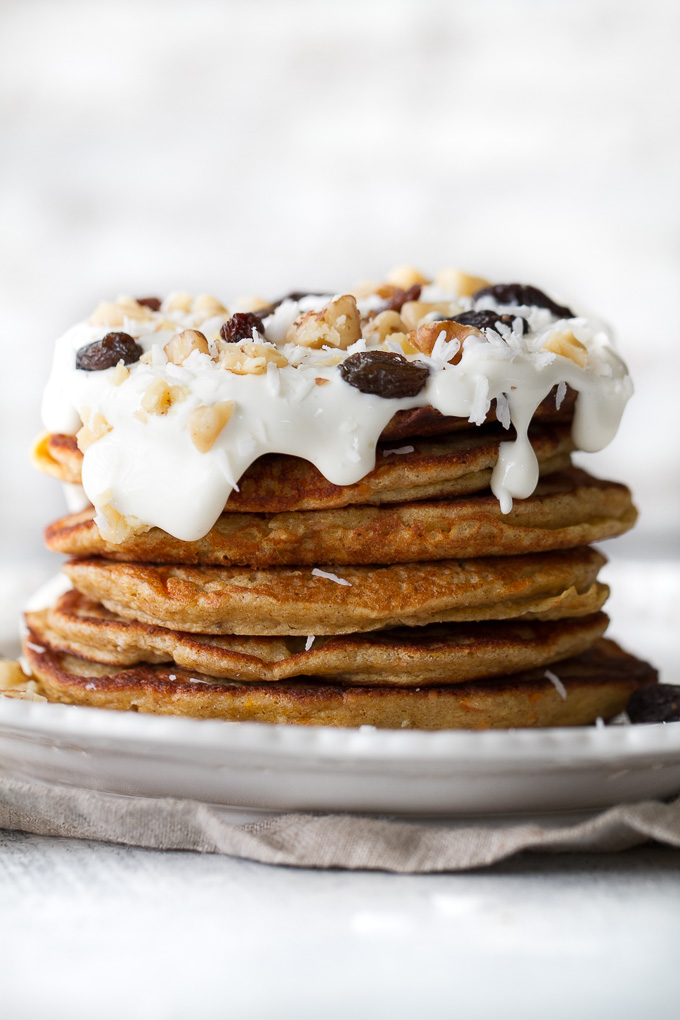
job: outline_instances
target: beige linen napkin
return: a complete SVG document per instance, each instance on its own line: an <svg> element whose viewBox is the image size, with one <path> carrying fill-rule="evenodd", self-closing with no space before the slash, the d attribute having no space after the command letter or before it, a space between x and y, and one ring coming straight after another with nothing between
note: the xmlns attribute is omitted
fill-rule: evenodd
<svg viewBox="0 0 680 1020"><path fill-rule="evenodd" d="M680 798L669 804L651 801L615 807L577 822L558 817L538 824L514 819L421 822L338 814L283 814L240 825L228 820L218 807L179 799L138 799L0 776L0 828L19 830L38 834L105 841L150 848L222 853L266 863L306 867L378 870L403 873L458 871L491 865L522 851L565 852L613 852L637 846L650 840L680 848Z"/></svg>

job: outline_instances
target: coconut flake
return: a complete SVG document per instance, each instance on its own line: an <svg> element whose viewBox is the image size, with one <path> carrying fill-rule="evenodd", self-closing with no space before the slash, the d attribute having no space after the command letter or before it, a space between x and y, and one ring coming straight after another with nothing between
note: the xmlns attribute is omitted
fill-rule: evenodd
<svg viewBox="0 0 680 1020"><path fill-rule="evenodd" d="M413 447L399 447L395 450L382 450L382 457L388 457L392 454L412 453L417 448Z"/></svg>
<svg viewBox="0 0 680 1020"><path fill-rule="evenodd" d="M567 384L563 381L558 384L556 395L556 409L559 410L562 403L565 398L567 390Z"/></svg>
<svg viewBox="0 0 680 1020"><path fill-rule="evenodd" d="M230 485L234 490L239 491L239 487L234 476L228 456L225 450L221 449L216 452L215 460L219 468Z"/></svg>
<svg viewBox="0 0 680 1020"><path fill-rule="evenodd" d="M510 428L511 422L511 418L509 404L507 396L505 393L499 393L496 398L496 415L497 419L506 430Z"/></svg>
<svg viewBox="0 0 680 1020"><path fill-rule="evenodd" d="M352 586L350 582L331 572L324 571L318 568L314 568L312 571L312 575L330 580L340 585L347 586Z"/></svg>
<svg viewBox="0 0 680 1020"><path fill-rule="evenodd" d="M474 395L470 409L469 422L478 425L484 424L490 405L489 394L489 380L483 376L479 376L476 381Z"/></svg>
<svg viewBox="0 0 680 1020"><path fill-rule="evenodd" d="M554 673L547 669L544 674L545 678L551 682L562 699L563 700L567 700L567 690L562 682Z"/></svg>
<svg viewBox="0 0 680 1020"><path fill-rule="evenodd" d="M305 644L305 651L309 651L311 648L315 640L315 635L307 636Z"/></svg>

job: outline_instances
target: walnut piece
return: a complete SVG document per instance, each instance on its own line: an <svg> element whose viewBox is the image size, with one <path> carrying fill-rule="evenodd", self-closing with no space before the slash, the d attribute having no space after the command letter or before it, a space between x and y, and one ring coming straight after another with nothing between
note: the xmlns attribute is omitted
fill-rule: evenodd
<svg viewBox="0 0 680 1020"><path fill-rule="evenodd" d="M143 321L150 321L153 317L152 313L148 307L141 305L133 298L121 296L115 302L101 301L88 320L90 325L103 326L123 326L126 319L133 319Z"/></svg>
<svg viewBox="0 0 680 1020"><path fill-rule="evenodd" d="M191 310L193 314L204 320L220 315L227 315L228 312L225 306L217 299L213 296L206 294L202 294L193 299Z"/></svg>
<svg viewBox="0 0 680 1020"><path fill-rule="evenodd" d="M116 365L112 374L111 379L112 384L119 387L130 375L130 370L121 359Z"/></svg>
<svg viewBox="0 0 680 1020"><path fill-rule="evenodd" d="M413 286L419 284L427 284L429 281L419 270L412 266L406 265L401 265L396 267L387 274L386 279L389 284L407 290Z"/></svg>
<svg viewBox="0 0 680 1020"><path fill-rule="evenodd" d="M421 352L429 356L432 352L437 341L443 332L446 342L457 340L460 345L454 355L449 359L449 363L458 364L462 356L464 343L469 336L474 335L484 338L482 333L473 327L450 321L426 322L408 334L409 341Z"/></svg>
<svg viewBox="0 0 680 1020"><path fill-rule="evenodd" d="M287 331L286 340L304 347L319 349L325 346L335 347L344 350L361 337L361 321L355 298L350 294L345 294L331 301L325 308L318 312L307 312L293 323Z"/></svg>
<svg viewBox="0 0 680 1020"><path fill-rule="evenodd" d="M472 276L458 269L451 268L447 268L439 271L435 277L435 284L445 290L453 292L458 296L472 296L477 290L490 285L486 279Z"/></svg>
<svg viewBox="0 0 680 1020"><path fill-rule="evenodd" d="M38 683L23 672L19 663L12 660L0 660L0 696L21 700L46 702L47 698L39 693L40 687Z"/></svg>
<svg viewBox="0 0 680 1020"><path fill-rule="evenodd" d="M453 316L459 313L460 308L457 302L433 302L411 301L406 303L402 306L401 313L402 320L407 331L417 328L423 321L428 314L433 313L446 316Z"/></svg>
<svg viewBox="0 0 680 1020"><path fill-rule="evenodd" d="M158 376L147 388L141 402L143 410L151 414L162 415L167 413L172 405L186 398L189 391L185 386L172 386Z"/></svg>
<svg viewBox="0 0 680 1020"><path fill-rule="evenodd" d="M188 418L188 426L190 437L195 447L202 453L208 452L212 447L220 432L231 418L235 406L233 401L224 401L212 405L200 406L192 411Z"/></svg>
<svg viewBox="0 0 680 1020"><path fill-rule="evenodd" d="M102 538L107 542L114 544L119 544L134 536L148 532L151 527L132 515L123 515L109 503L98 506L95 521ZM110 494L108 489L106 495Z"/></svg>
<svg viewBox="0 0 680 1020"><path fill-rule="evenodd" d="M568 358L580 367L585 367L588 360L588 349L574 335L572 331L556 332L548 337L543 345L543 349Z"/></svg>
<svg viewBox="0 0 680 1020"><path fill-rule="evenodd" d="M221 341L217 341L217 359L219 367L238 375L263 374L267 369L267 364L272 363L278 367L284 367L288 365L288 361L285 356L272 345L262 343L248 342L241 344L234 344Z"/></svg>
<svg viewBox="0 0 680 1020"><path fill-rule="evenodd" d="M169 294L163 302L162 307L163 312L181 311L179 312L189 313L191 309L193 298L190 294L186 292L177 291Z"/></svg>
<svg viewBox="0 0 680 1020"><path fill-rule="evenodd" d="M246 312L255 313L262 309L269 308L270 302L265 299L256 295L249 295L238 298L232 306L235 312Z"/></svg>
<svg viewBox="0 0 680 1020"><path fill-rule="evenodd" d="M199 331L191 329L187 329L171 338L163 348L169 362L179 366L196 350L204 354L209 354L209 346L205 335Z"/></svg>
<svg viewBox="0 0 680 1020"><path fill-rule="evenodd" d="M97 440L112 430L112 428L101 413L97 412L92 413L89 408L82 408L81 417L83 421L83 425L76 435L76 440L79 450L83 453Z"/></svg>
<svg viewBox="0 0 680 1020"><path fill-rule="evenodd" d="M399 313L393 310L387 310L380 313L368 322L364 328L364 335L367 340L375 340L379 342L384 341L391 333L404 333L404 323Z"/></svg>

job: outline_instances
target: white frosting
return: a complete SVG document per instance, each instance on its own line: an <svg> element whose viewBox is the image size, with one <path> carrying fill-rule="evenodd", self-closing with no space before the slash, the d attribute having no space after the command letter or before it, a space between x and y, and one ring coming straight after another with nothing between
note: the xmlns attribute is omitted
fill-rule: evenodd
<svg viewBox="0 0 680 1020"><path fill-rule="evenodd" d="M151 312L146 320L129 319L121 326L76 325L57 342L53 368L43 399L43 423L50 432L76 434L89 411L101 414L112 429L91 445L84 454L82 477L84 492L99 512L105 505L187 542L201 538L213 525L242 474L256 458L271 451L309 459L329 481L340 486L356 482L374 468L376 441L398 410L430 405L442 413L482 423L493 398L499 398L499 420L514 425L518 438L502 443L491 486L506 513L515 498L529 497L538 480L538 465L526 432L536 408L555 385L567 384L578 392L573 432L577 447L591 451L601 449L613 437L632 387L625 367L615 352L610 334L599 323L580 318L558 321L544 308L512 308L529 321L530 333L498 325L499 331L467 339L459 365L449 363L458 341L438 340L431 356L413 355L408 358L428 365L431 371L425 387L413 398L389 399L360 392L343 380L336 364L350 353L381 348L380 342L361 339L344 352L333 349L313 350L285 342L286 330L302 311L321 309L331 298L308 297L299 302L285 300L265 322L266 338L285 354L290 364L280 369L271 363L262 375L237 375L220 367L209 355L196 351L180 366L169 364L162 348L175 333L187 328L200 328L213 347L225 315L198 324L191 314ZM116 329L134 336L145 351L152 351L152 362L129 365L129 377L115 385L114 370L84 371L75 369L75 351ZM191 440L187 418L197 407L232 400L236 409L210 450L201 453ZM165 414L138 415L145 390L157 378L185 389L187 395ZM569 330L589 351L586 368L542 348L551 334ZM371 297L359 303L365 313L380 303ZM387 348L402 350L388 341Z"/></svg>

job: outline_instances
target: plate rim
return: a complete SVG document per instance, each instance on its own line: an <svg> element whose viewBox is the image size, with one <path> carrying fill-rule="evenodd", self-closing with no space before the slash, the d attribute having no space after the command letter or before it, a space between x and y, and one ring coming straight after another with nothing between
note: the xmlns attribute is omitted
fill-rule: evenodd
<svg viewBox="0 0 680 1020"><path fill-rule="evenodd" d="M662 723L601 727L587 726L474 731L452 730L433 731L377 729L373 727L349 728L186 718L53 703L47 704L0 697L0 737L17 736L30 740L53 739L55 743L76 739L100 743L103 751L115 744L121 752L142 743L152 754L166 748L177 752L263 754L284 758L305 758L402 763L408 761L468 763L470 767L510 760L517 764L546 761L552 755L557 766L628 761L657 757L662 764L669 759L680 759L680 726Z"/></svg>

